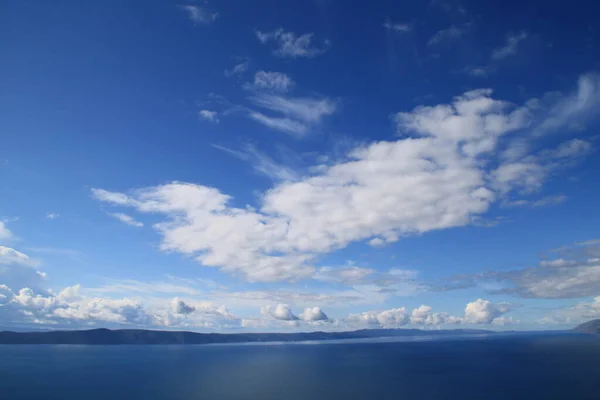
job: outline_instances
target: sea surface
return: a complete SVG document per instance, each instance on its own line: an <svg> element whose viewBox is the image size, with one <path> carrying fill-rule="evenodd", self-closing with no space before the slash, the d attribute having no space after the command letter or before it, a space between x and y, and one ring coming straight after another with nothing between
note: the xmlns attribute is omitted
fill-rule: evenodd
<svg viewBox="0 0 600 400"><path fill-rule="evenodd" d="M52 345L0 345L0 399L28 399L94 400L99 399L276 399L289 400L328 399L569 399L600 399L600 338L586 335L555 334L505 334L458 337L412 338L339 342L235 345L117 346Z"/></svg>

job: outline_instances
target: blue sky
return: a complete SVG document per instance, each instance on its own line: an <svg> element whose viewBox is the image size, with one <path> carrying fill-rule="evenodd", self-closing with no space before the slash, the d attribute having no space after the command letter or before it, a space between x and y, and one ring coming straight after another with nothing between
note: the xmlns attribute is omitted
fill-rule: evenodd
<svg viewBox="0 0 600 400"><path fill-rule="evenodd" d="M600 315L600 243L597 181L600 74L598 6L588 1L567 9L557 2L453 2L274 1L150 2L16 2L3 5L1 16L0 166L0 328L136 327L206 331L331 330L385 327L524 329L563 329Z"/></svg>

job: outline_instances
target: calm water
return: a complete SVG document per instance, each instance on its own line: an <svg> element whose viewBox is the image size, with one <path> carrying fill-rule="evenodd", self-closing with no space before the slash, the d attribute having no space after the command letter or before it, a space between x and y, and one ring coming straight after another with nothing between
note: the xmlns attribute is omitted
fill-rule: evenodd
<svg viewBox="0 0 600 400"><path fill-rule="evenodd" d="M0 345L0 399L229 399L397 399L600 399L600 339L581 335L541 335L488 337L381 343L252 345L194 346L16 346Z"/></svg>

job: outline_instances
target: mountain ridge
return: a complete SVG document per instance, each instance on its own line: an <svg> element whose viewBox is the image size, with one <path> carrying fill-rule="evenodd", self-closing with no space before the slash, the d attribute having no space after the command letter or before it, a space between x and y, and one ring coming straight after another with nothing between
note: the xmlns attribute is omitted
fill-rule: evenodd
<svg viewBox="0 0 600 400"><path fill-rule="evenodd" d="M167 331L136 329L122 329L114 330L103 328L85 330L63 330L39 332L24 332L0 331L0 344L71 344L104 345L135 344L145 345L194 344L279 342L316 341L375 338L409 336L429 336L495 333L489 330L467 329L441 330L433 331L414 329L366 329L351 331L333 332L271 333L201 333L186 331Z"/></svg>
<svg viewBox="0 0 600 400"><path fill-rule="evenodd" d="M577 332L592 334L600 334L600 319L595 319L581 324L575 327L573 330Z"/></svg>

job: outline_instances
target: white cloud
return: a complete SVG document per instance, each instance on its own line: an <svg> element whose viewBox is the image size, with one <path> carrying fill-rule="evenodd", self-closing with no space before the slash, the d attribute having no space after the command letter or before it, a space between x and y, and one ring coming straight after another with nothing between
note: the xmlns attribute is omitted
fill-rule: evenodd
<svg viewBox="0 0 600 400"><path fill-rule="evenodd" d="M48 214L47 212L45 218L53 220L54 219L58 218L60 215L57 213L53 213L49 212Z"/></svg>
<svg viewBox="0 0 600 400"><path fill-rule="evenodd" d="M268 72L263 70L256 72L253 83L247 83L243 88L250 90L262 90L283 93L287 92L292 89L295 83L288 75L280 72Z"/></svg>
<svg viewBox="0 0 600 400"><path fill-rule="evenodd" d="M330 115L335 112L336 108L335 103L326 98L309 98L288 97L277 95L263 93L250 98L256 105L269 110L280 113L287 117L292 118L307 123L318 123L325 116Z"/></svg>
<svg viewBox="0 0 600 400"><path fill-rule="evenodd" d="M558 159L539 155L497 164L495 157L498 141L508 134L530 126L532 110L526 106L518 107L492 98L490 89L479 89L457 96L451 104L415 108L395 115L400 139L393 141L382 141L356 147L340 161L323 167L296 181L278 183L262 194L258 207L234 207L232 198L217 189L196 184L175 182L134 191L130 195L95 189L91 193L98 199L119 205L131 206L142 212L163 213L165 220L153 226L162 236L161 250L180 252L192 256L204 266L218 267L224 272L242 276L251 281L297 280L313 276L315 271L312 261L318 255L342 248L352 242L378 238L386 242L394 242L407 235L468 225L479 219L492 204L515 190L526 192L538 189ZM323 113L314 110L314 102L298 102L272 95L266 95L256 101L270 109L304 121L318 120Z"/></svg>
<svg viewBox="0 0 600 400"><path fill-rule="evenodd" d="M203 109L198 112L199 117L203 119L204 120L215 123L219 123L220 121L218 114L216 111L206 110L208 109Z"/></svg>
<svg viewBox="0 0 600 400"><path fill-rule="evenodd" d="M442 43L446 43L457 40L467 33L471 27L470 22L459 26L453 25L449 27L438 31L432 36L428 42L428 45L431 46L437 45Z"/></svg>
<svg viewBox="0 0 600 400"><path fill-rule="evenodd" d="M592 144L588 141L580 139L574 139L561 143L555 150L548 152L549 156L554 158L559 159L574 157L580 157L589 154L593 149Z"/></svg>
<svg viewBox="0 0 600 400"><path fill-rule="evenodd" d="M304 320L305 321L325 321L329 319L325 313L318 307L313 307L311 308L305 308L304 312L300 314L300 319Z"/></svg>
<svg viewBox="0 0 600 400"><path fill-rule="evenodd" d="M279 320L289 321L293 321L298 320L298 316L294 315L290 307L286 304L279 304L274 307L269 306L265 306L261 308L261 314L264 316Z"/></svg>
<svg viewBox="0 0 600 400"><path fill-rule="evenodd" d="M407 33L411 31L412 30L412 26L410 24L406 23L394 23L389 20L386 20L383 25L386 30L391 31L402 33Z"/></svg>
<svg viewBox="0 0 600 400"><path fill-rule="evenodd" d="M532 203L532 206L537 208L538 207L542 207L561 204L567 201L568 197L565 195L556 195L552 196L547 196L540 199Z"/></svg>
<svg viewBox="0 0 600 400"><path fill-rule="evenodd" d="M574 325L583 323L593 319L597 319L600 318L600 296L596 296L589 301L580 302L572 306L563 307L552 311L552 312L537 321L538 323L545 324Z"/></svg>
<svg viewBox="0 0 600 400"><path fill-rule="evenodd" d="M385 245L386 243L386 241L384 239L377 237L368 241L368 244L373 247L381 247Z"/></svg>
<svg viewBox="0 0 600 400"><path fill-rule="evenodd" d="M155 281L145 282L136 280L126 279L127 280L110 281L103 285L98 287L94 287L86 288L86 292L96 295L103 294L133 294L138 296L161 295L178 295L197 296L201 294L201 290L194 286L201 282L195 281L190 282L185 280L171 279L164 281Z"/></svg>
<svg viewBox="0 0 600 400"><path fill-rule="evenodd" d="M368 268L362 268L353 266L339 268L325 267L320 268L313 278L315 279L327 282L341 283L349 285L365 283L365 278L375 272L375 270Z"/></svg>
<svg viewBox="0 0 600 400"><path fill-rule="evenodd" d="M562 267L576 265L577 263L576 261L572 260L566 260L562 258L557 258L559 259L549 260L544 260L540 262L540 266L543 267Z"/></svg>
<svg viewBox="0 0 600 400"><path fill-rule="evenodd" d="M596 296L600 295L600 243L589 241L553 250L553 253L561 253L564 257L540 261L539 266L508 271L490 271L478 274L456 277L454 284L457 288L466 287L493 282L493 292L516 295L526 298L538 298L555 299L578 298Z"/></svg>
<svg viewBox="0 0 600 400"><path fill-rule="evenodd" d="M218 13L210 11L207 8L195 5L180 5L179 8L187 12L189 19L196 24L201 24L206 25L211 23L218 18Z"/></svg>
<svg viewBox="0 0 600 400"><path fill-rule="evenodd" d="M0 240L3 240L10 239L13 237L12 232L8 229L3 221L0 221Z"/></svg>
<svg viewBox="0 0 600 400"><path fill-rule="evenodd" d="M259 112L251 112L247 115L252 119L268 127L269 128L300 137L304 136L308 132L308 127L303 123L289 118L271 117Z"/></svg>
<svg viewBox="0 0 600 400"><path fill-rule="evenodd" d="M309 33L298 36L292 32L286 32L281 28L274 31L263 33L265 32L256 31L257 37L262 44L266 44L272 42L276 44L277 46L273 53L277 56L285 58L313 58L325 52L330 45L328 41L324 41L323 47L314 47L311 42L314 35L314 33Z"/></svg>
<svg viewBox="0 0 600 400"><path fill-rule="evenodd" d="M381 311L370 311L357 314L350 314L346 321L351 325L359 325L376 326L384 328L399 328L409 323L409 319L407 311L404 307Z"/></svg>
<svg viewBox="0 0 600 400"><path fill-rule="evenodd" d="M555 131L559 129L576 130L580 129L587 121L598 116L597 110L600 105L600 74L596 73L589 73L580 76L576 90L569 94L564 96L559 96L558 100L552 104L546 105L547 111L547 116L534 131L539 135Z"/></svg>
<svg viewBox="0 0 600 400"><path fill-rule="evenodd" d="M590 259L585 261L571 262L575 260L558 260L542 262L538 268L531 268L506 274L505 278L515 286L515 291L524 297L543 298L577 298L591 296L600 294L600 259Z"/></svg>
<svg viewBox="0 0 600 400"><path fill-rule="evenodd" d="M251 162L255 170L255 171L268 177L275 181L294 181L300 178L299 174L294 169L276 161L265 153L261 152L253 145L247 144L239 150L235 150L222 146L213 144L212 146L242 160Z"/></svg>
<svg viewBox="0 0 600 400"><path fill-rule="evenodd" d="M539 189L542 185L547 173L546 169L535 160L531 158L530 160L507 163L501 164L497 169L492 172L496 188L505 192L516 188L520 188L525 193L533 192Z"/></svg>
<svg viewBox="0 0 600 400"><path fill-rule="evenodd" d="M128 225L136 227L143 227L144 225L143 223L136 220L132 217L126 214L122 213L111 213L109 215L118 220Z"/></svg>
<svg viewBox="0 0 600 400"><path fill-rule="evenodd" d="M37 261L33 260L25 254L11 248L3 246L0 246L0 264L17 264L34 267L38 265Z"/></svg>
<svg viewBox="0 0 600 400"><path fill-rule="evenodd" d="M232 68L224 71L224 75L227 77L231 77L243 74L248 68L250 62L251 61L247 58L237 64Z"/></svg>
<svg viewBox="0 0 600 400"><path fill-rule="evenodd" d="M564 195L553 195L540 198L536 200L528 200L524 199L510 200L504 201L502 204L503 207L522 207L527 206L535 208L558 205L563 203L568 200L568 196Z"/></svg>
<svg viewBox="0 0 600 400"><path fill-rule="evenodd" d="M495 304L489 301L481 299L474 300L476 301L468 303L465 309L465 317L464 319L465 323L482 324L487 324L491 323L496 319L500 317L506 312L510 311L510 306L505 303L501 303Z"/></svg>
<svg viewBox="0 0 600 400"><path fill-rule="evenodd" d="M7 285L11 288L31 287L37 289L43 286L43 282L45 279L45 273L41 272L38 268L40 264L39 260L34 259L23 253L12 248L0 246L0 283Z"/></svg>
<svg viewBox="0 0 600 400"><path fill-rule="evenodd" d="M410 319L410 323L417 325L432 325L437 326L445 324L457 324L462 322L462 319L458 317L450 316L446 313L442 312L438 312L432 313L432 307L425 305L421 305L420 307L413 309Z"/></svg>
<svg viewBox="0 0 600 400"><path fill-rule="evenodd" d="M327 98L317 98L309 97L305 98L285 96L267 93L256 93L250 100L257 106L281 115L277 117L271 117L256 111L250 111L248 115L252 119L272 129L278 130L296 136L301 137L308 133L312 128L320 123L323 117L333 114L336 110L336 106L334 102Z"/></svg>
<svg viewBox="0 0 600 400"><path fill-rule="evenodd" d="M132 206L137 205L127 195L120 193L111 192L101 189L92 188L91 190L92 196L99 200L111 203L118 205L125 205Z"/></svg>
<svg viewBox="0 0 600 400"><path fill-rule="evenodd" d="M178 298L174 298L171 302L171 309L173 313L178 314L188 314L192 313L197 310L196 309L196 308L192 306L187 304L182 300Z"/></svg>
<svg viewBox="0 0 600 400"><path fill-rule="evenodd" d="M506 44L503 46L498 48L493 51L491 56L492 60L501 60L516 54L518 49L519 44L529 36L526 32L521 32L518 34L508 34L506 38Z"/></svg>
<svg viewBox="0 0 600 400"><path fill-rule="evenodd" d="M370 311L359 314L350 314L345 321L351 326L361 326L359 325L375 326L385 328L397 328L409 324L427 326L434 326L462 324L493 324L503 325L517 322L510 318L503 317L503 315L511 310L512 306L507 303L500 303L494 304L488 301L481 299L475 301L468 303L465 309L465 313L463 317L452 316L445 312L432 312L432 307L426 305L422 305L414 309L409 313L404 307L381 311Z"/></svg>
<svg viewBox="0 0 600 400"><path fill-rule="evenodd" d="M62 290L58 295L35 293L32 289L23 288L15 292L6 289L4 294L7 298L1 317L8 316L15 324L19 319L23 322L49 324L66 323L78 321L84 321L89 322L98 321L116 323L125 323L146 324L150 323L150 318L145 312L141 303L131 299L119 299L87 298L79 295L79 285Z"/></svg>
<svg viewBox="0 0 600 400"><path fill-rule="evenodd" d="M541 188L548 175L555 170L575 165L581 159L592 151L592 147L589 142L579 139L573 139L559 144L556 148L543 150L537 154L529 155L519 158L515 156L501 163L491 174L494 179L495 188L503 192L518 189L523 193L532 193ZM537 207L546 205L559 204L567 199L563 196L551 196L535 202L531 205ZM528 202L509 203L508 205L524 205Z"/></svg>
<svg viewBox="0 0 600 400"><path fill-rule="evenodd" d="M480 77L484 78L488 76L491 72L491 69L488 67L468 67L464 69L464 72L469 75L475 77Z"/></svg>
<svg viewBox="0 0 600 400"><path fill-rule="evenodd" d="M149 298L144 301L127 297L121 298L96 297L85 295L88 291L77 285L65 288L57 294L47 291L40 292L26 287L13 290L8 285L0 285L0 323L52 325L75 328L94 326L115 326L130 325L147 328L167 327L172 328L190 328L195 329L208 328L213 330L240 326L240 319L231 313L223 306L218 307L209 302L202 302L175 298L171 300L165 299L152 300Z"/></svg>

